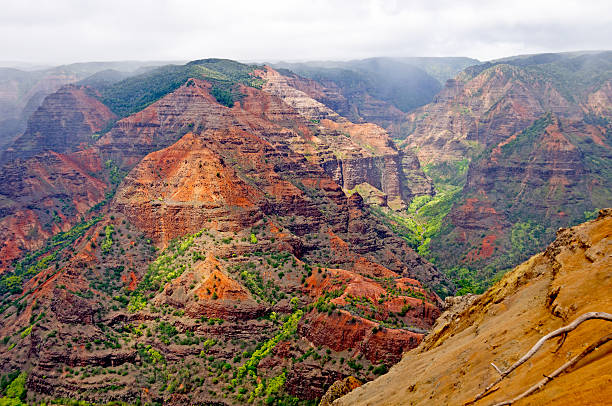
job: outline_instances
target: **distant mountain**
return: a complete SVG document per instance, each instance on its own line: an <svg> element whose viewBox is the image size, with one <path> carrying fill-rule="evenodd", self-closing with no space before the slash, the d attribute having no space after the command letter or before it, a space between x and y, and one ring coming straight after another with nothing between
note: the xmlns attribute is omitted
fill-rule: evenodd
<svg viewBox="0 0 612 406"><path fill-rule="evenodd" d="M442 86L447 80L453 78L467 67L480 64L481 62L476 59L463 57L402 57L398 58L393 58L393 59L409 65L417 67L423 70L438 80Z"/></svg>
<svg viewBox="0 0 612 406"><path fill-rule="evenodd" d="M511 58L469 67L448 83L432 102L410 114L404 126L404 140L398 144L406 150L415 152L439 190L452 191L452 198L436 216L441 227L426 236L431 239L431 255L441 267L453 268L454 275L476 273L480 281L516 264L551 241L557 228L581 222L596 209L612 205L612 106L612 52L547 54Z"/></svg>
<svg viewBox="0 0 612 406"><path fill-rule="evenodd" d="M328 62L282 63L272 64L277 68L287 69L301 76L315 81L326 88L335 90L339 97L313 96L319 101L338 111L355 122L374 122L396 133L405 113L432 101L446 80L452 78L464 68L479 62L469 58L371 58L346 62L326 61Z"/></svg>
<svg viewBox="0 0 612 406"><path fill-rule="evenodd" d="M203 59L183 65L168 65L122 79L120 72L106 69L77 84L66 85L46 97L27 122L26 130L4 151L0 171L0 333L1 384L22 389L22 400L67 398L105 403L116 401L181 404L206 403L229 404L314 404L335 380L351 375L370 381L400 359L403 351L418 346L441 311L440 295L454 292L453 284L372 213L369 204L402 209L414 196L432 193L431 182L424 175L414 154L398 150L385 130L373 123L354 123L298 89L317 84L294 74L284 75L271 68L220 59ZM15 390L2 390L3 402L16 404Z"/></svg>
<svg viewBox="0 0 612 406"><path fill-rule="evenodd" d="M21 70L13 68L0 68L0 151L8 143L23 132L27 121L30 116L42 102L45 97L59 89L63 85L77 82L99 72L110 70L121 73L124 78L134 74L138 74L164 63L158 62L144 62L128 61L126 62L100 62L78 63L41 69L35 69ZM98 76L91 79L90 83L102 78ZM110 78L108 73L106 79Z"/></svg>

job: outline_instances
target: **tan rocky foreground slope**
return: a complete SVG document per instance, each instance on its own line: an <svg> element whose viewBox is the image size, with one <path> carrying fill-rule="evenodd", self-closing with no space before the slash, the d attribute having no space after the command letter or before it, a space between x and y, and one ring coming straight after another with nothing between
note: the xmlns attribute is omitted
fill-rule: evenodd
<svg viewBox="0 0 612 406"><path fill-rule="evenodd" d="M333 405L462 405L473 399L499 377L491 362L503 370L509 367L528 351L542 336L571 322L586 312L612 312L612 209L604 209L596 220L558 232L557 239L544 251L517 267L464 310L440 319L439 323L419 347L406 353L401 361L386 374L337 400ZM612 342L598 348L537 392L513 404L518 405L612 405ZM493 405L516 397L580 353L588 346L612 332L612 323L601 320L588 320L570 332L564 341L557 338L549 340L534 356L507 376L492 393L475 403L479 405Z"/></svg>

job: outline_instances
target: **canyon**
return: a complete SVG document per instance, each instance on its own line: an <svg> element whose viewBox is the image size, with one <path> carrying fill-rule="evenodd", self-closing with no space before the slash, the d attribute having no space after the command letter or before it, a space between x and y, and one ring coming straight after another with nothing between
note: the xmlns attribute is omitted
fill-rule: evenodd
<svg viewBox="0 0 612 406"><path fill-rule="evenodd" d="M611 306L610 247L612 232L612 211L607 209L600 211L597 219L572 228L559 230L556 240L543 251L511 271L483 294L454 304L442 315L431 333L418 348L410 351L385 375L356 389L332 404L339 405L459 404L505 404L520 395L585 349L589 345L610 332L610 322L605 320L587 320L558 340L552 339L525 364L519 366L485 396L474 401L499 376L492 365L505 370L521 357L544 335L570 323L585 313L606 311ZM612 346L608 342L584 357L579 364L550 380L538 391L511 404L522 405L533 404L550 405L570 402L577 405L608 404Z"/></svg>
<svg viewBox="0 0 612 406"><path fill-rule="evenodd" d="M514 337L497 331L522 314L532 312L515 337L534 323L543 331L592 308L585 303L570 306L564 293L594 288L595 303L605 307L611 214L602 208L612 206L611 52L523 57L483 63L466 58L376 59L326 65L251 65L223 59L205 59L120 74L102 71L52 90L28 118L22 132L0 148L0 351L2 382L24 381L28 403L72 398L92 403L247 404L331 404L402 404L402 398L455 403L485 385L487 356L476 358L470 373L479 375L469 385L453 375L443 379L426 365L451 365L461 376L471 341L507 345ZM410 385L392 389L412 367L419 371ZM540 310L553 287L564 283L561 292ZM556 231L598 216L596 220L573 229ZM505 361L516 356L518 348L503 353ZM579 398L577 386L562 395ZM453 301L463 305L463 310L448 310ZM527 263L511 269L544 248ZM451 296L473 292L483 296ZM352 389L347 398L334 399Z"/></svg>
<svg viewBox="0 0 612 406"><path fill-rule="evenodd" d="M290 85L270 67L254 69L223 60L205 60L187 65L189 73L202 71L142 110L126 116L112 104L104 104L106 89L70 84L49 96L32 116L25 132L2 153L4 202L2 261L3 362L6 370L27 368L32 396L41 399L75 398L77 386L88 390L80 399L99 402L140 398L180 404L195 401L221 401L232 404L274 396L308 402L322 396L326 387L340 377L356 374L366 381L399 360L403 351L417 346L440 312L441 300L433 289L453 283L369 213L367 203L355 189L366 185L391 205L405 206L416 193L428 192L428 181L413 158L405 159L380 126L352 123ZM218 75L249 73L236 81L230 80L231 91L241 95L229 106L220 103L214 95L221 83L207 77L214 66ZM406 173L420 182L413 190L402 165L407 161Z"/></svg>

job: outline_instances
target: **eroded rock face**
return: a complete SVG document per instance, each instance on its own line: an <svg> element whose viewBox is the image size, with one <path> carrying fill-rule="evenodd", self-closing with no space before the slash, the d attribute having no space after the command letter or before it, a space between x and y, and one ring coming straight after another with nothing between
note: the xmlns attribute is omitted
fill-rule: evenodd
<svg viewBox="0 0 612 406"><path fill-rule="evenodd" d="M589 162L595 155L600 162L610 162L612 147L603 141L602 134L604 129L582 123L574 124L557 116L548 115L538 120L534 126L524 132L512 136L492 149L487 157L472 162L468 171L462 199L455 205L447 217L454 229L432 245L437 249L451 242L456 244L454 256L465 255L464 262L477 266L516 249L516 245L520 243L517 229L522 226L530 229L532 250L540 248L553 236L556 229L584 218L584 213L595 207L605 205L612 197L609 191L612 180ZM449 263L450 257L442 258L443 263ZM503 266L512 265L507 262Z"/></svg>
<svg viewBox="0 0 612 406"><path fill-rule="evenodd" d="M84 87L66 86L46 97L42 104L31 117L25 132L10 145L1 157L0 162L7 163L17 158L26 159L49 150L62 153L75 151L78 146L92 144L92 134L98 131L115 118L114 114L104 105L94 97L93 91Z"/></svg>
<svg viewBox="0 0 612 406"><path fill-rule="evenodd" d="M372 96L369 92L366 83L344 83L318 77L316 81L304 78L289 72L282 71L290 86L307 94L314 99L322 103L344 117L355 123L362 123L366 122L375 123L384 128L395 137L401 133L401 124L405 119L406 113L399 109L391 103Z"/></svg>
<svg viewBox="0 0 612 406"><path fill-rule="evenodd" d="M207 226L223 231L238 231L252 226L265 215L292 216L293 222L280 222L297 236L320 233L328 229L347 241L350 250L362 255L367 255L400 275L416 277L433 286L444 281L439 273L429 264L416 255L402 240L380 225L367 212L358 194L347 199L338 185L328 178L322 170L292 153L279 154L278 150L259 137L236 130L206 131L199 135L188 134L171 147L149 155L127 176L112 205L159 242L164 242L188 232L195 232ZM289 239L284 242L295 252L317 250L316 245ZM343 253L333 257L337 261L348 266L358 259L356 255Z"/></svg>
<svg viewBox="0 0 612 406"><path fill-rule="evenodd" d="M2 241L0 248L0 272L25 251L38 249L44 240L61 231L66 231L79 220L79 216L85 213L90 207L104 199L106 183L90 174L101 171L101 164L97 155L89 150L70 154L61 154L50 151L26 160L18 160L4 166L0 174L1 195L0 208L0 237Z"/></svg>
<svg viewBox="0 0 612 406"><path fill-rule="evenodd" d="M379 332L373 332L378 324L369 320L358 318L343 312L342 314L329 316L321 315L311 320L309 325L303 329L303 333L306 338L316 344L328 346L335 351L343 351L347 350L354 355L361 353L373 364L384 362L391 364L398 362L401 358L404 351L414 348L419 344L423 337L423 333L415 333L405 330L386 329Z"/></svg>
<svg viewBox="0 0 612 406"><path fill-rule="evenodd" d="M612 80L608 80L596 91L589 95L585 104L586 109L594 112L599 115L604 117L608 117L612 116Z"/></svg>
<svg viewBox="0 0 612 406"><path fill-rule="evenodd" d="M177 404L223 401L220 394L234 374L251 393L263 382L281 382L282 395L313 399L322 396L329 385L357 371L361 379L373 379L372 365L396 363L403 351L416 347L440 311L440 299L422 286L450 285L445 277L372 216L358 192L347 197L342 188L356 181L371 182L394 201L403 199L402 158L381 128L370 124L354 124L332 112L315 123L307 117L321 107L295 95L292 106L276 94L244 87L245 96L232 108L224 107L209 95L210 83L192 79L185 85L140 112L120 121L91 147L69 153L45 152L30 158L28 162L50 162L27 175L7 172L4 182L18 200L7 206L7 222L19 218L21 207L37 196L53 211L65 197L73 200L78 214L91 221L89 208L103 199L112 175L122 170L128 171L110 204L100 207L94 223L78 233L67 247L35 267L36 277L23 280L24 303L15 305L0 322L0 332L16 339L0 349L4 368L22 368L25 358L31 362L28 388L47 397L75 397L84 383L96 389L87 399L98 401L139 399ZM73 371L76 366L112 374L110 387L107 374L85 372L83 379ZM347 162L347 170L329 170L321 162ZM109 182L92 177L109 162ZM187 376L162 373L185 368L194 372ZM210 366L221 374L213 380L206 371ZM236 396L226 401L234 405L248 400ZM195 375L210 382L196 385ZM70 231L67 215L61 230ZM83 187L85 178L96 187ZM331 330L329 320L340 320ZM404 163L415 171L414 161ZM51 180L43 185L37 178ZM330 158L335 153L346 158Z"/></svg>
<svg viewBox="0 0 612 406"><path fill-rule="evenodd" d="M0 149L6 147L25 131L29 117L35 112L47 96L55 92L63 86L79 80L80 75L73 72L64 71L60 69L43 72L26 72L9 68L0 68L0 104Z"/></svg>
<svg viewBox="0 0 612 406"><path fill-rule="evenodd" d="M451 321L439 323L418 348L407 353L402 360L385 375L353 391L337 401L333 405L360 405L373 404L402 405L408 403L462 404L472 399L495 380L490 363L505 369L523 355L544 335L569 323L584 313L609 308L610 270L612 255L612 210L602 210L598 219L569 229L560 230L556 240L544 251L514 269L465 309L455 314ZM519 395L580 352L588 345L609 333L608 321L589 321L570 333L562 343L548 343L536 355L505 378L502 385L478 403L500 403ZM607 400L607 372L612 366L611 349L601 346L598 355L588 359L577 369L569 370L517 404L549 404L564 403L605 404ZM554 352L557 344L561 347Z"/></svg>
<svg viewBox="0 0 612 406"><path fill-rule="evenodd" d="M115 127L97 143L104 157L112 159L128 167L136 163L145 154L168 146L189 131L217 130L232 127L256 134L276 144L282 144L293 151L308 156L310 160L322 166L333 179L347 190L363 182L368 182L386 194L401 207L414 195L431 193L431 183L411 158L409 165L403 158L411 153L399 153L384 130L373 124L353 124L333 111L302 92L289 86L285 78L271 69L258 73L268 81L262 91L244 87L240 89L247 95L231 109L219 105L209 93L210 84L192 78L189 86L184 86L138 113L119 121Z"/></svg>
<svg viewBox="0 0 612 406"><path fill-rule="evenodd" d="M412 128L406 138L405 144L408 149L415 150L422 164L460 160L472 153L477 152L478 144L485 147L496 145L514 134L523 130L548 111L574 119L581 117L579 107L566 100L550 82L537 78L519 67L507 65L497 65L472 78L466 75L459 75L456 80L449 80L444 88L431 103L409 115L406 127Z"/></svg>
<svg viewBox="0 0 612 406"><path fill-rule="evenodd" d="M44 240L61 231L67 231L89 208L103 200L107 186L102 173L103 164L95 148L88 148L94 141L92 134L99 130L115 117L108 108L98 101L90 89L70 85L48 96L32 116L25 133L13 142L0 158L0 236L3 241L0 247L0 271L25 251L38 249Z"/></svg>
<svg viewBox="0 0 612 406"><path fill-rule="evenodd" d="M432 193L431 183L420 170L420 165L414 165L411 152L398 152L386 131L374 124L353 124L307 94L291 86L290 83L296 83L295 78L287 78L269 68L259 74L267 81L263 90L280 98L310 120L318 123L315 134L315 143L319 144L316 152L320 163L333 178L345 189L353 189L357 185L366 182L384 192L390 201L396 201L400 208L415 195ZM407 163L404 156L409 158Z"/></svg>
<svg viewBox="0 0 612 406"><path fill-rule="evenodd" d="M416 152L422 164L428 164L433 176L463 173L454 184L462 188L444 221L443 229L431 241L432 252L439 264L446 267L465 266L478 271L479 278L490 278L492 273L483 269L508 269L551 242L556 228L584 221L586 213L611 204L612 177L609 171L600 169L612 164L612 141L608 135L612 128L607 117L609 107L609 81L604 75L602 80L582 82L575 78L561 80L559 75L540 67L507 64L485 65L471 68L449 81L433 102L412 113L406 125L409 130L402 144L403 148ZM575 62L579 68L587 62ZM601 57L609 62L609 55Z"/></svg>
<svg viewBox="0 0 612 406"><path fill-rule="evenodd" d="M322 119L320 129L338 132L339 128L350 132L350 139L335 133L334 137L348 140L348 145L338 144L338 153L364 144L389 156L355 158L347 171L337 171L318 159L305 161L301 154L308 154L312 141L321 142L320 135L313 135L316 128L281 99L252 89L244 89L247 96L230 110L213 101L208 93L209 84L191 79L192 86L184 86L141 112L118 122L116 127L98 142L102 156L113 157L123 164L138 159L142 152L159 147L159 143L151 141L159 138L164 144L181 135L173 132L179 128L194 128L199 131L199 145L204 145L219 156L217 169L210 169L221 176L231 162L236 174L248 183L253 182L272 198L251 205L250 209L298 217L289 227L297 235L312 232L313 228L327 223L334 232L349 232L358 252L379 252L376 257L406 276L417 276L429 284L429 270L420 272L428 266L418 261L412 251L399 239L383 248L380 236L391 237L390 232L376 229L371 219L363 221L363 207L357 207L355 221L346 222L348 211L336 207L346 207L347 201L341 189L324 174L332 172L332 178L341 180L346 187L353 186L354 179L374 183L393 196L401 195L402 189L397 167L400 158L381 128L369 124L355 125L338 116L334 116L337 121ZM124 207L123 193L138 197L138 190L167 187L158 182L154 187L150 172L156 167L164 167L167 159L160 156L146 169L140 166L130 175L124 191L116 200L119 206ZM333 203L336 215L323 216L314 206L308 189L320 189ZM162 201L138 202L149 207L144 213L161 213L167 209L169 218L182 218ZM188 159L179 160L180 164L170 175L179 177L179 173L206 173ZM241 185L236 192L251 199L256 197ZM133 208L130 217L137 222L141 209ZM294 95L298 106L311 103ZM193 220L197 214L185 214L183 218ZM192 230L194 226L184 225L176 228ZM174 155L180 147L180 142L171 150ZM240 221L250 221L251 215L242 217ZM213 206L222 202L215 197ZM222 184L214 186L220 190L225 189ZM393 263L396 256L404 259ZM411 171L417 167L412 160ZM394 201L401 207L403 200ZM360 229L360 237L353 233ZM349 179L344 178L344 173L349 173ZM308 106L309 115L314 110ZM145 182L137 186L133 182ZM256 212L251 218L258 219ZM379 184L380 179L388 183ZM181 203L181 208L189 207ZM182 193L192 194L191 190Z"/></svg>
<svg viewBox="0 0 612 406"><path fill-rule="evenodd" d="M183 235L197 232L208 222L211 226L222 231L237 231L248 227L261 219L262 213L261 209L265 204L263 194L240 179L233 169L223 164L223 159L205 146L202 138L188 134L170 148L153 153L146 158L129 174L115 199L115 208L122 212L138 227L146 230L154 238L165 242Z"/></svg>

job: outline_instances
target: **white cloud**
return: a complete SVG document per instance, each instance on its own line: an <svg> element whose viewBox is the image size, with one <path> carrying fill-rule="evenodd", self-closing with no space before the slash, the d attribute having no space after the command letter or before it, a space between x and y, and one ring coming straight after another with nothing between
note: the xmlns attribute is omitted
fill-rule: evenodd
<svg viewBox="0 0 612 406"><path fill-rule="evenodd" d="M0 2L0 59L58 63L99 60L181 60L209 57L224 57L243 60L347 59L374 56L470 56L484 60L522 53L612 48L612 3L608 0L557 1L547 0L480 1L436 0L393 1L371 0L250 1L160 0L109 0L99 1L67 0L32 0L6 1Z"/></svg>

